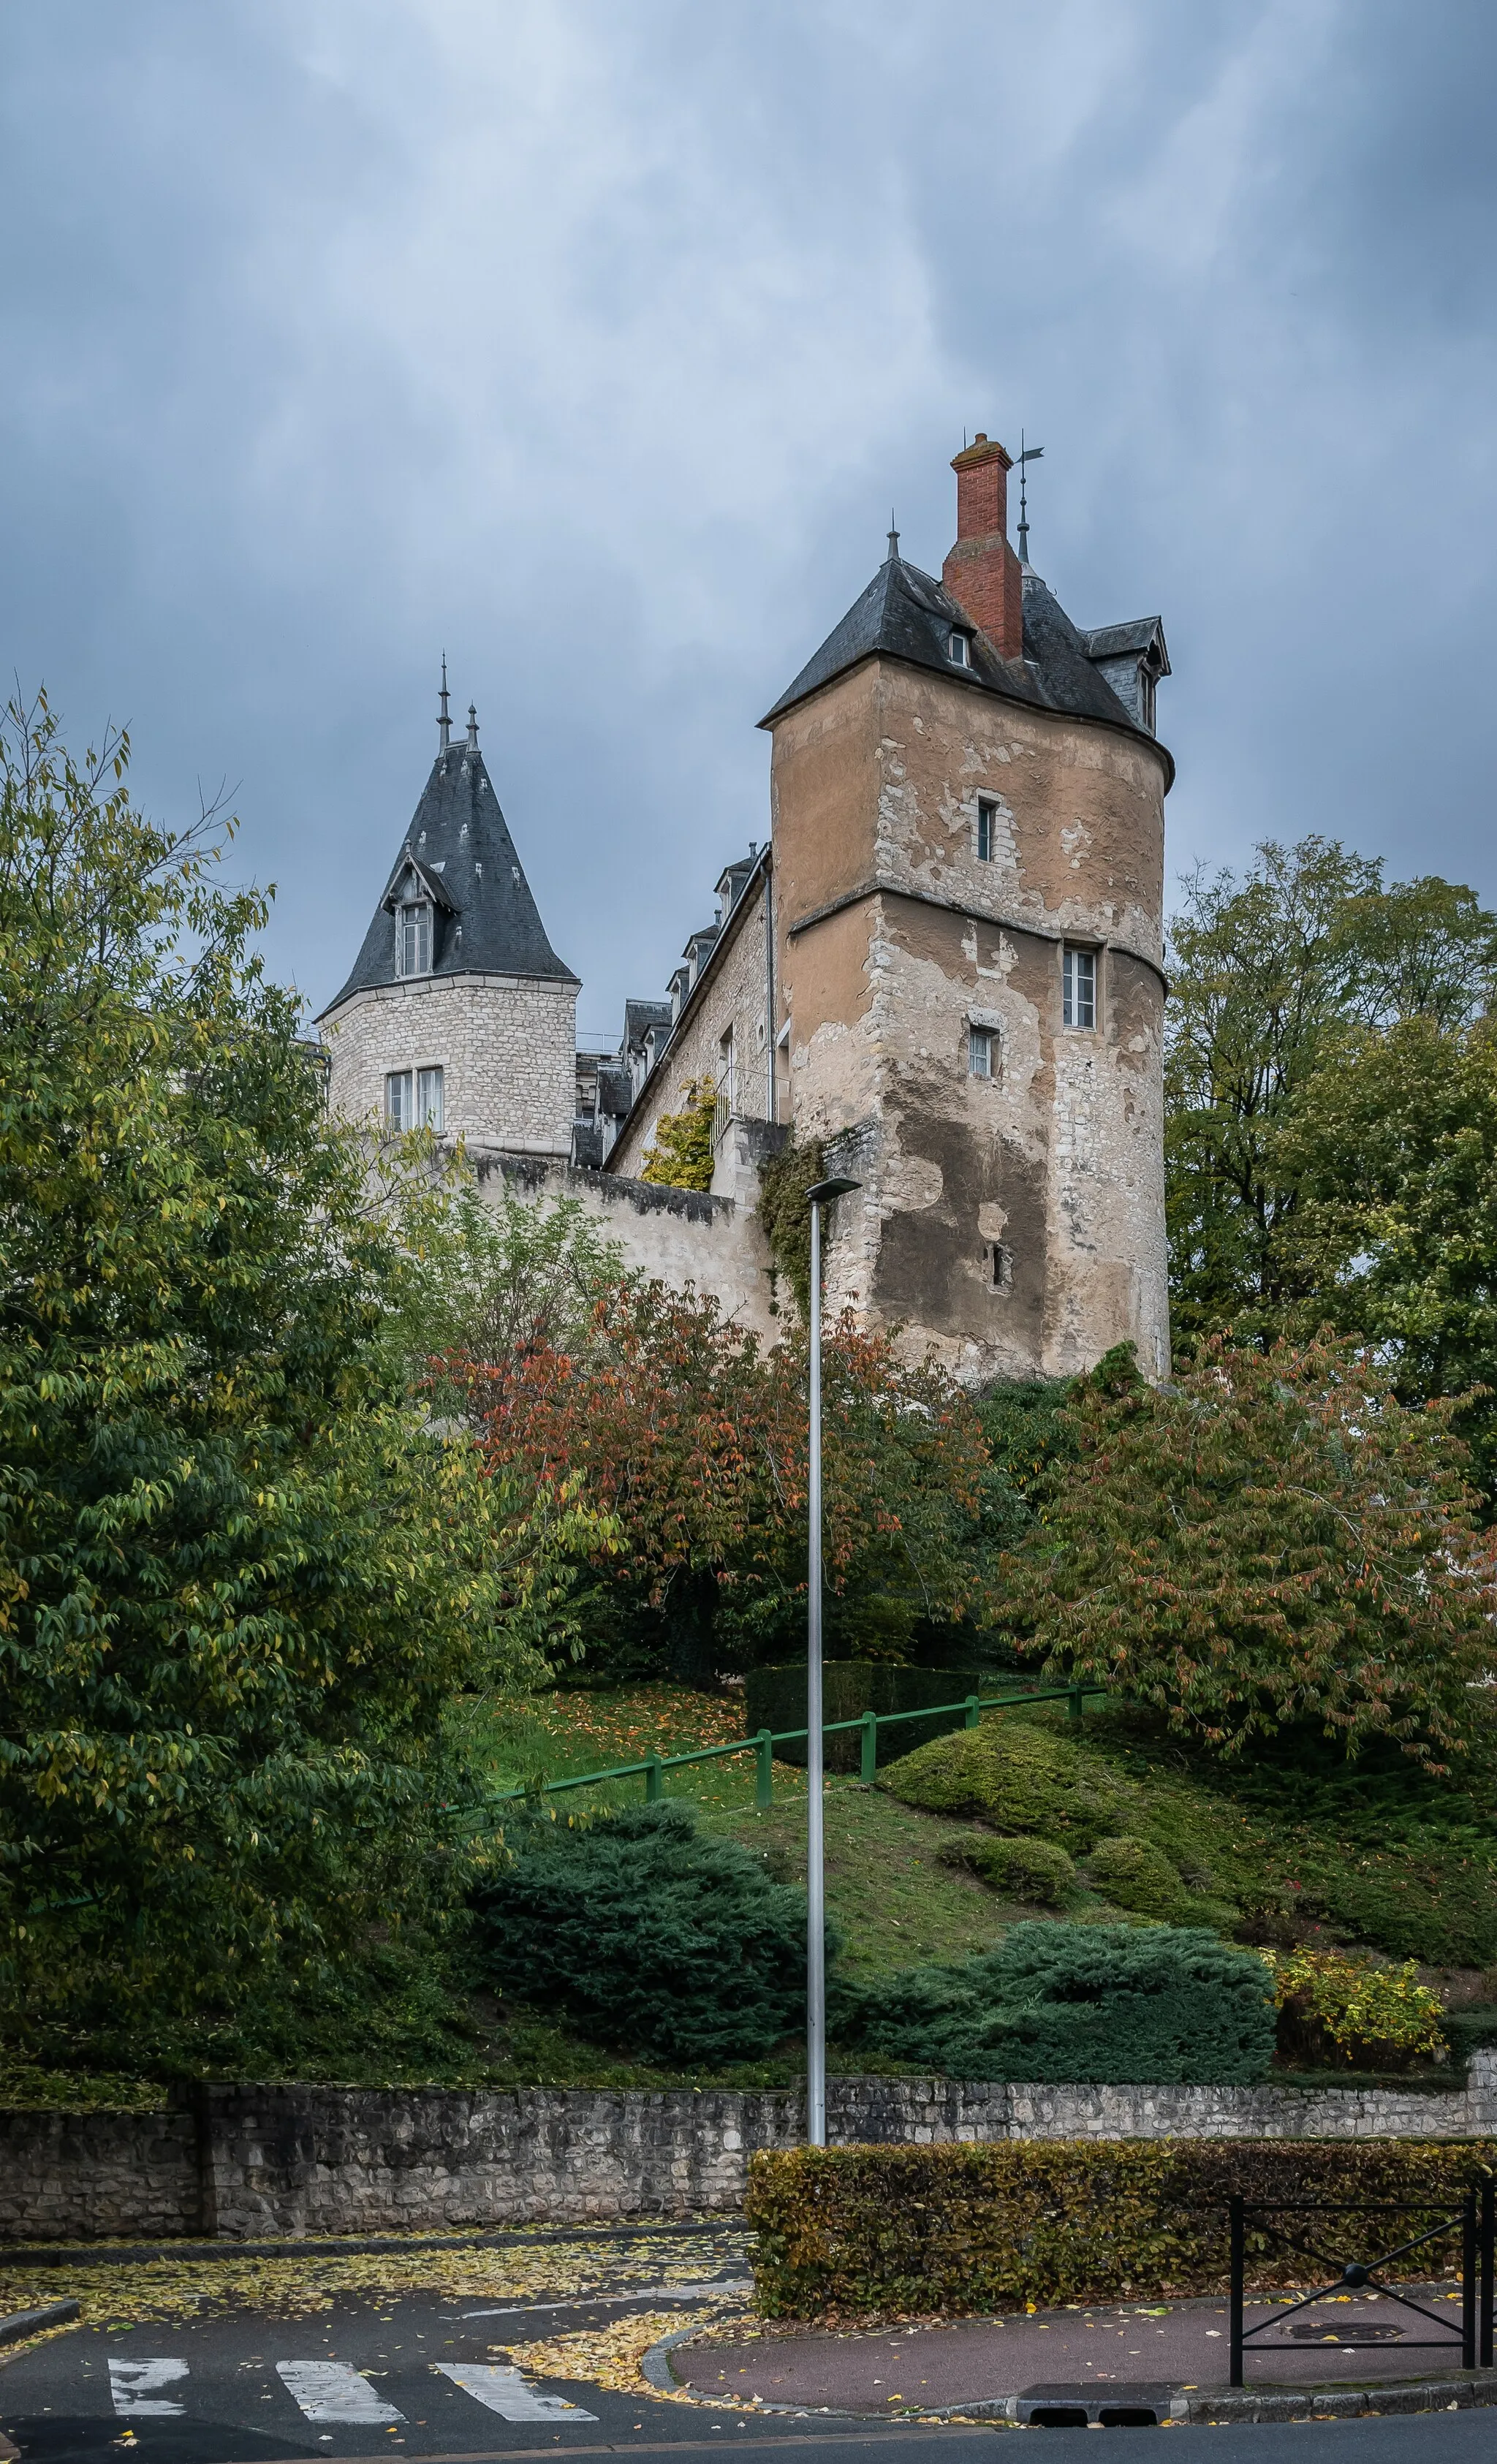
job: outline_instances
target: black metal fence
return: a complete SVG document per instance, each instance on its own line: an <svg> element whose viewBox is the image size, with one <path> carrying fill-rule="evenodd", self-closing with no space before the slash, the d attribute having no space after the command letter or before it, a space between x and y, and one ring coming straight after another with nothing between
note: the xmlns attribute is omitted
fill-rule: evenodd
<svg viewBox="0 0 1497 2464"><path fill-rule="evenodd" d="M1348 2257L1320 2245L1338 2236L1310 2230L1288 2231L1280 2220L1290 2216L1420 2218L1429 2214L1427 2198L1413 2192L1404 2202L1320 2200L1248 2202L1235 2195L1230 2202L1230 2386L1244 2387L1247 2352L1282 2349L1286 2321L1323 2303L1371 2292L1438 2333L1390 2336L1386 2320L1360 2329L1354 2321L1336 2321L1335 2342L1341 2352L1396 2343L1399 2351L1437 2351L1463 2367L1490 2366L1493 2360L1494 2243L1497 2239L1497 2187L1489 2181L1467 2191L1460 2207L1371 2258ZM1328 2281L1246 2328L1244 2323L1246 2244L1250 2225L1281 2250L1291 2250L1333 2272ZM1427 2252L1432 2275L1448 2274L1457 2249L1461 2285L1461 2321L1442 2315L1388 2280L1384 2272L1398 2266L1405 2283L1410 2280L1407 2262Z"/></svg>

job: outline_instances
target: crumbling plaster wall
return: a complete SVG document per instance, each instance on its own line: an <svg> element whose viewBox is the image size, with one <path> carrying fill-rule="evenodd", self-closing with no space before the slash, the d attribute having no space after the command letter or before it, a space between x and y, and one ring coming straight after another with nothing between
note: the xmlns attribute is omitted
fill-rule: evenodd
<svg viewBox="0 0 1497 2464"><path fill-rule="evenodd" d="M1162 1149L1162 754L1126 733L1028 710L893 661L871 660L776 725L774 774L779 973L790 1023L790 1077L796 1131L834 1141L837 1168L864 1181L864 1192L840 1203L830 1260L828 1297L906 1325L912 1348L933 1346L961 1376L1071 1373L1128 1337L1152 1375L1168 1366ZM1062 1026L1061 946L1068 937L1098 951L1098 1024L1090 1032ZM969 1073L968 1035L976 1023L997 1035L992 1080ZM979 796L995 805L994 856L978 856Z"/></svg>
<svg viewBox="0 0 1497 2464"><path fill-rule="evenodd" d="M722 1039L731 1031L734 1047L733 1112L742 1119L765 1120L773 1117L771 1099L772 1034L768 999L771 954L766 936L771 886L763 869L743 892L709 957L674 1043L654 1072L607 1158L610 1171L627 1175L639 1173L654 1140L661 1116L681 1110L687 1087L707 1077L717 1087L722 1072ZM725 1195L740 1195L741 1180L723 1158L723 1174L715 1174L714 1190Z"/></svg>
<svg viewBox="0 0 1497 2464"><path fill-rule="evenodd" d="M680 1289L689 1286L716 1300L725 1315L767 1341L778 1337L771 1260L756 1213L731 1198L693 1192L470 1145L466 1153L480 1195L488 1204L547 1202L561 1197L576 1202L620 1248L627 1269Z"/></svg>
<svg viewBox="0 0 1497 2464"><path fill-rule="evenodd" d="M463 977L416 979L362 991L319 1023L330 1059L328 1099L331 1110L353 1122L384 1117L386 1073L440 1066L444 1073L445 1133L531 1155L567 1156L576 1105L576 983L476 974Z"/></svg>

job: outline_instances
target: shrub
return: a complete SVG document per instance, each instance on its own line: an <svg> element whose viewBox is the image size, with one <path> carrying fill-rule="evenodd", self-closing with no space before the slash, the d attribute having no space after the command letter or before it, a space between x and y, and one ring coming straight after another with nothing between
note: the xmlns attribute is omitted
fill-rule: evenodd
<svg viewBox="0 0 1497 2464"><path fill-rule="evenodd" d="M951 1841L940 1851L942 1861L968 1869L1003 1896L1042 1905L1058 1905L1076 1881L1076 1867L1065 1849L1053 1843L1031 1838L1005 1838L976 1831Z"/></svg>
<svg viewBox="0 0 1497 2464"><path fill-rule="evenodd" d="M757 2231L756 2302L767 2316L860 2318L983 2312L1046 2304L1222 2292L1228 2278L1228 2200L1234 2191L1256 2203L1321 2196L1332 2201L1408 2201L1405 2217L1376 2219L1385 2248L1435 2224L1497 2166L1497 2144L1381 2141L1354 2143L1208 2141L1040 2142L760 2151L750 2160L746 2219ZM1303 2281L1306 2262L1300 2248L1275 2248L1260 2226L1248 2227L1249 2281L1259 2290ZM1424 2252L1409 2259L1410 2269L1430 2264Z"/></svg>
<svg viewBox="0 0 1497 2464"><path fill-rule="evenodd" d="M760 2057L804 2016L805 1900L799 1890L773 1882L746 1848L697 1835L691 1808L673 1803L631 1808L581 1825L526 1817L510 1842L514 1860L474 1894L484 1961L497 1989L545 2011L561 2011L586 2035L667 2062L722 2063Z"/></svg>
<svg viewBox="0 0 1497 2464"><path fill-rule="evenodd" d="M644 1160L639 1177L644 1180L705 1192L711 1189L714 1167L715 1082L708 1075L682 1088L684 1105L681 1112L661 1115L656 1123L654 1140Z"/></svg>
<svg viewBox="0 0 1497 2464"><path fill-rule="evenodd" d="M888 1768L879 1782L902 1801L928 1812L983 1817L1004 1833L1037 1833L1079 1854L1120 1827L1135 1804L1136 1793L1113 1775L1102 1759L1026 1718L986 1718L979 1728L935 1739Z"/></svg>
<svg viewBox="0 0 1497 2464"><path fill-rule="evenodd" d="M1273 1991L1261 1958L1224 1946L1211 1933L1162 1926L1133 1928L1035 1922L1016 1925L994 1950L961 1966L906 1969L867 1988L843 1988L837 2031L844 2040L954 2077L995 2080L1246 2084L1265 2077L1275 2046Z"/></svg>
<svg viewBox="0 0 1497 2464"><path fill-rule="evenodd" d="M1193 1894L1164 1850L1152 1840L1124 1834L1099 1841L1087 1859L1086 1881L1100 1896L1129 1913L1167 1923L1226 1928L1238 1921L1241 1912L1229 1903Z"/></svg>
<svg viewBox="0 0 1497 2464"><path fill-rule="evenodd" d="M1279 2051L1291 2058L1391 2068L1446 2055L1442 2007L1436 1992L1419 1982L1413 1960L1396 1968L1380 1967L1330 1950L1303 1947L1287 1953L1262 1953L1273 1975L1279 2011Z"/></svg>

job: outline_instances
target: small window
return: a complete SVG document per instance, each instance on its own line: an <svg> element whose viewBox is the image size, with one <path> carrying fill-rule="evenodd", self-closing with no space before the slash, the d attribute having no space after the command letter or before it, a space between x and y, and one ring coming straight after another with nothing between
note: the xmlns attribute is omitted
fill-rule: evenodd
<svg viewBox="0 0 1497 2464"><path fill-rule="evenodd" d="M969 1075L990 1080L994 1074L994 1030L973 1024L969 1029Z"/></svg>
<svg viewBox="0 0 1497 2464"><path fill-rule="evenodd" d="M429 902L413 902L401 905L397 910L396 955L396 974L402 977L421 976L431 972L431 908Z"/></svg>
<svg viewBox="0 0 1497 2464"><path fill-rule="evenodd" d="M970 667L970 638L968 634L953 627L949 635L949 655L953 663L964 667Z"/></svg>
<svg viewBox="0 0 1497 2464"><path fill-rule="evenodd" d="M388 1074L385 1079L385 1117L388 1128L394 1133L401 1133L409 1131L413 1125L411 1073L407 1071Z"/></svg>
<svg viewBox="0 0 1497 2464"><path fill-rule="evenodd" d="M444 1125L443 1110L444 1079L443 1068L439 1066L423 1068L417 1072L416 1090L416 1125L441 1134Z"/></svg>
<svg viewBox="0 0 1497 2464"><path fill-rule="evenodd" d="M1072 945L1063 945L1063 1023L1067 1028L1095 1029L1096 952Z"/></svg>
<svg viewBox="0 0 1497 2464"><path fill-rule="evenodd" d="M980 799L978 803L977 824L977 854L979 861L993 862L997 830L998 807L991 799Z"/></svg>
<svg viewBox="0 0 1497 2464"><path fill-rule="evenodd" d="M989 1264L992 1287L997 1290L1007 1290L1012 1288L1012 1252L1002 1243L994 1243L987 1253Z"/></svg>

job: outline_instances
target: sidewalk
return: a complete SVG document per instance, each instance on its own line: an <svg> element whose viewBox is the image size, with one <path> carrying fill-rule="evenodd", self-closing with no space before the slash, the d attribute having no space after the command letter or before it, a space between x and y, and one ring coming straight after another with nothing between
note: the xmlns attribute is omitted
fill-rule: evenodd
<svg viewBox="0 0 1497 2464"><path fill-rule="evenodd" d="M699 2395L875 2416L988 2406L1041 2389L1165 2387L1182 2394L1225 2388L1229 2367L1228 2305L1220 2299L1078 2307L927 2326L733 2338L710 2337L676 2348L671 2356L674 2377ZM1433 2378L1460 2368L1460 2292L1448 2285L1403 2289L1442 2322L1430 2325L1385 2294L1342 2295L1293 2315L1246 2355L1247 2387L1300 2388ZM1250 2304L1244 2322L1249 2328L1286 2310L1289 2297ZM1452 2342L1433 2348L1411 2340L1440 2337L1448 2320Z"/></svg>

